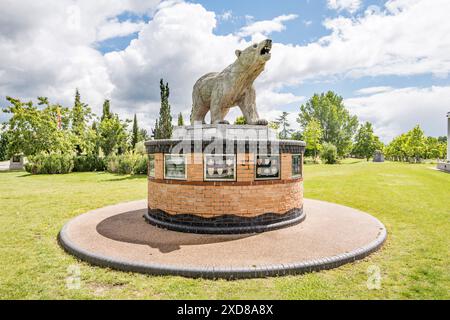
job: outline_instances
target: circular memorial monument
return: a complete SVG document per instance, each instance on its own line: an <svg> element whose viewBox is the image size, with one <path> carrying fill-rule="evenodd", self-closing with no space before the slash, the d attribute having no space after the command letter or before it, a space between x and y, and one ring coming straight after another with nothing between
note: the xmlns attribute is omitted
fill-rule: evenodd
<svg viewBox="0 0 450 320"><path fill-rule="evenodd" d="M148 211L144 218L151 224L171 230L196 233L224 234L261 232L289 226L300 222L306 217L303 208L303 182L302 167L305 142L277 140L269 128L262 126L198 125L200 126L179 127L174 130L174 139L148 141L146 145L149 156Z"/></svg>
<svg viewBox="0 0 450 320"><path fill-rule="evenodd" d="M209 73L200 78L193 87L192 126L176 127L171 139L148 141L146 145L149 160L148 175L148 200L120 204L98 209L76 217L67 223L59 233L59 241L63 248L76 256L93 264L122 270L161 275L175 275L210 278L246 278L295 274L333 268L365 257L381 247L386 238L386 230L381 222L370 215L344 206L303 198L303 166L304 142L279 140L267 126L267 121L260 118L256 109L254 82L270 58L272 40L266 40L242 50L236 50L236 61L219 73ZM236 106L240 108L248 125L240 126L229 126L224 119L230 108ZM204 124L207 112L211 115L211 125Z"/></svg>

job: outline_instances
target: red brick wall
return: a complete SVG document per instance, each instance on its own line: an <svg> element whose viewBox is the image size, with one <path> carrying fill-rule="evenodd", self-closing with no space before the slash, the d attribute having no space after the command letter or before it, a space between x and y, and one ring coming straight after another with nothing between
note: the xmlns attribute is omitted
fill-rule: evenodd
<svg viewBox="0 0 450 320"><path fill-rule="evenodd" d="M193 162L195 156L202 161L202 155L187 155L188 162L187 181L163 180L163 154L155 154L155 179L149 179L149 187L148 199L150 208L162 210L170 214L193 214L205 217L212 217L216 215L233 214L240 216L256 216L266 213L274 213L283 214L292 209L303 207L303 180L292 180L291 173L291 154L281 154L281 180L254 181L254 173L253 154L237 154L237 182L203 182L203 163Z"/></svg>
<svg viewBox="0 0 450 320"><path fill-rule="evenodd" d="M233 214L240 216L255 216L267 213L274 213L283 214L294 208L301 208L303 204L303 183L301 180L291 181L283 181L279 183L249 185L243 186L239 185L235 186L219 185L196 185L172 183L161 183L153 180L149 180L149 192L148 197L149 207L153 209L159 209L171 214L193 214L205 217L212 217L216 215Z"/></svg>

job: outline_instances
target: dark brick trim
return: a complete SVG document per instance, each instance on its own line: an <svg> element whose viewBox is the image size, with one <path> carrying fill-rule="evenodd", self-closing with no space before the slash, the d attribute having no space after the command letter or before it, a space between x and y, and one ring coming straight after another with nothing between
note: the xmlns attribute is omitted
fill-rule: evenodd
<svg viewBox="0 0 450 320"><path fill-rule="evenodd" d="M266 180L244 181L187 181L179 180L161 179L157 179L149 177L149 181L156 183L163 184L188 185L193 186L249 186L266 185L270 185L285 184L302 182L304 178L298 178L279 180Z"/></svg>
<svg viewBox="0 0 450 320"><path fill-rule="evenodd" d="M305 142L293 140L221 140L223 144L223 151L228 151L225 146L231 144L234 146L233 151L235 154L239 152L248 153L256 149L259 153L260 147L265 146L264 154L270 154L273 146L278 146L278 153L284 153L297 154L304 153L305 149ZM184 147L191 150L190 154L194 152L196 145L201 146L202 153L211 143L218 141L214 140L198 140L186 141L175 139L168 139L166 140L155 140L147 141L145 144L148 154L163 153L171 153L174 147L180 144L184 144ZM243 150L238 150L238 144L243 144Z"/></svg>
<svg viewBox="0 0 450 320"><path fill-rule="evenodd" d="M306 217L302 208L297 208L290 210L284 214L268 213L253 217L244 217L230 214L218 216L213 218L207 218L190 214L182 214L172 215L158 209L149 209L147 213L144 215L144 219L149 223L158 227L174 231L202 234L232 234L259 233L277 229L283 228L297 224L303 221Z"/></svg>

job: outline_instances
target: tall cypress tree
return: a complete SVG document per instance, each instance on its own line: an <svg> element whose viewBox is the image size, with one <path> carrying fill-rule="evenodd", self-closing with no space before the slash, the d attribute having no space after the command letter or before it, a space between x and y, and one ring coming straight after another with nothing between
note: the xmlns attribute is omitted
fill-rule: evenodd
<svg viewBox="0 0 450 320"><path fill-rule="evenodd" d="M159 128L158 118L155 123L155 127L156 128L152 129L152 135L153 139L160 139Z"/></svg>
<svg viewBox="0 0 450 320"><path fill-rule="evenodd" d="M133 150L138 142L139 138L139 130L137 122L137 117L135 113L134 118L132 132L132 138L131 143Z"/></svg>
<svg viewBox="0 0 450 320"><path fill-rule="evenodd" d="M112 115L110 109L110 100L108 100L106 99L103 104L103 109L101 119L102 122L105 118L110 119L111 119Z"/></svg>
<svg viewBox="0 0 450 320"><path fill-rule="evenodd" d="M184 119L182 114L180 111L178 118L178 126L184 126Z"/></svg>
<svg viewBox="0 0 450 320"><path fill-rule="evenodd" d="M155 139L170 139L172 136L173 127L172 122L172 118L169 101L168 99L170 94L169 89L168 82L164 86L163 78L160 81L161 104L159 120L156 128L155 126L155 131L158 137Z"/></svg>
<svg viewBox="0 0 450 320"><path fill-rule="evenodd" d="M71 116L71 120L72 130L77 136L81 137L84 133L87 125L87 121L92 117L91 110L88 105L81 102L81 97L78 89L76 89L74 105L72 109Z"/></svg>

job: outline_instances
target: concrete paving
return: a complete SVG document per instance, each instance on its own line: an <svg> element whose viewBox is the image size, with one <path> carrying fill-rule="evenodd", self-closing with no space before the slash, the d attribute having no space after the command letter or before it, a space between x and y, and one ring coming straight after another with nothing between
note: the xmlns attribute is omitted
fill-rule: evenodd
<svg viewBox="0 0 450 320"><path fill-rule="evenodd" d="M294 271L303 272L335 267L366 256L380 247L386 238L386 231L382 223L369 214L345 206L314 200L305 199L306 221L288 228L257 234L231 235L200 235L163 230L146 223L142 217L146 210L147 204L145 200L115 205L92 211L77 217L67 223L60 234L60 242L64 248L76 256L96 264L129 271L136 271L157 274L178 274L190 276L221 277L217 271L229 270L228 275L232 275L232 270L279 270L270 274L261 272L254 276L284 274ZM178 272L184 270L193 272Z"/></svg>

